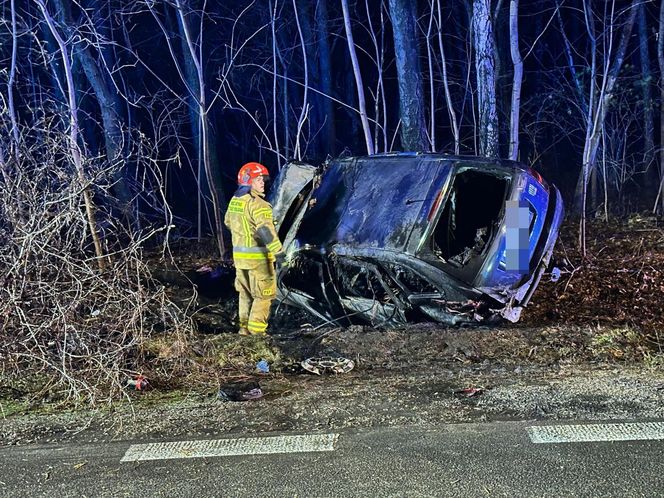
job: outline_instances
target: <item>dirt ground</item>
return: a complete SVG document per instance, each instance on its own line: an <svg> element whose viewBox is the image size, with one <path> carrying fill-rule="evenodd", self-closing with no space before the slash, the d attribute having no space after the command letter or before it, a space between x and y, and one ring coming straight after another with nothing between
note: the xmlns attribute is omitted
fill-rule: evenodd
<svg viewBox="0 0 664 498"><path fill-rule="evenodd" d="M114 440L201 437L262 432L339 430L380 426L430 426L449 423L523 419L534 420L556 419L595 420L664 419L664 372L659 365L648 366L614 361L590 362L579 353L562 351L547 339L556 336L557 329L512 328L502 329L449 329L428 325L386 331L368 330L357 327L310 332L299 338L293 335L276 335L269 339L270 347L280 350L282 370L260 375L249 367L223 382L252 381L257 382L264 394L261 399L241 402L221 401L215 385L194 385L174 391L155 390L143 392L127 391L132 403L124 402L92 411L34 411L27 415L8 417L0 424L0 444L6 445L71 441L94 442ZM343 355L356 363L350 373L318 376L295 368L284 368L289 360L319 354ZM583 338L585 332L580 329L575 332ZM247 339L232 337L238 343Z"/></svg>
<svg viewBox="0 0 664 498"><path fill-rule="evenodd" d="M659 337L664 335L664 231L650 221L637 220L632 224L596 229L597 237L589 242L590 258L585 261L569 247L571 230L564 235L555 255L563 273L559 282L543 281L520 323L495 327L452 328L432 323L411 324L395 329L377 329L359 325L346 328L332 328L293 308L275 305L270 336L265 340L237 336L235 318L236 300L229 278L230 268L214 264L205 250L181 250L176 267L168 265L155 271L155 276L171 288L173 299L185 302L197 291L193 309L199 332L176 347L176 341L167 335L150 343L151 391L126 390L126 400L92 410L65 410L56 406L28 406L22 401L0 396L0 445L54 442L170 438L280 431L303 431L402 425L428 426L445 423L515 419L623 420L664 418L664 358ZM316 376L300 368L301 360L319 356L345 357L355 363L349 373ZM263 397L253 401L222 401L218 391L248 381L261 389ZM267 358L271 372L264 374L256 372L256 361Z"/></svg>

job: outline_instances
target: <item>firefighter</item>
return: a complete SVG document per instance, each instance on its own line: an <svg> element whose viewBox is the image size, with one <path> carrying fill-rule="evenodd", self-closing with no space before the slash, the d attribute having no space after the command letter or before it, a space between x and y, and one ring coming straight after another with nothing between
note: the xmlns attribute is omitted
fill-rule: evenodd
<svg viewBox="0 0 664 498"><path fill-rule="evenodd" d="M229 204L224 221L232 234L233 258L236 270L235 288L239 293L239 335L265 335L267 330L270 307L276 293L275 261L283 262L284 256L282 246L275 229L271 205L265 200L265 180L270 177L268 170L261 163L251 162L242 166L238 173L238 188Z"/></svg>

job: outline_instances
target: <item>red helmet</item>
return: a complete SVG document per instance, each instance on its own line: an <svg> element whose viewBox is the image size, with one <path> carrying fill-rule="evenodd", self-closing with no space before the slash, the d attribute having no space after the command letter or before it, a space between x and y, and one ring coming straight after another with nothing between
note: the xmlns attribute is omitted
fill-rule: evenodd
<svg viewBox="0 0 664 498"><path fill-rule="evenodd" d="M249 162L242 166L239 171L237 181L239 186L250 186L252 181L256 178L260 176L269 176L269 173L266 167L259 163L255 162Z"/></svg>

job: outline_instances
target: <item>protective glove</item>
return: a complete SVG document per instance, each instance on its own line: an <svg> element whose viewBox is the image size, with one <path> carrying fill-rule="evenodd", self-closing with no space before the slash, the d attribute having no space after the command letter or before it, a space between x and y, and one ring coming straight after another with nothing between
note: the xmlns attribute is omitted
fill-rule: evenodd
<svg viewBox="0 0 664 498"><path fill-rule="evenodd" d="M287 259L286 254L283 250L274 254L275 259L277 267L279 268L288 267L289 263Z"/></svg>

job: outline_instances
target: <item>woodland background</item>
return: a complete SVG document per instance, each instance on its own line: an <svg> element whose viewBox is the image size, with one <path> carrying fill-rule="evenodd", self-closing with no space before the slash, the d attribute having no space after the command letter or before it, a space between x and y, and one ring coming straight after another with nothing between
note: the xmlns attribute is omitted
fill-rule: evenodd
<svg viewBox="0 0 664 498"><path fill-rule="evenodd" d="M224 259L228 242L221 227L225 205L234 188L237 169L247 161L261 161L275 174L291 158L318 164L329 157L400 151L428 151L518 159L561 187L571 219L578 220L577 248L586 256L586 218L607 220L646 210L661 214L664 206L664 3L654 0L253 0L1 0L0 15L0 321L4 337L0 361L7 376L29 367L48 374L45 392L56 386L65 396L94 398L102 394L95 386L121 385L123 376L143 356L142 340L156 330L191 331L186 304L171 302L163 287L152 282L144 255L145 247L159 247L163 258L170 256L169 240L215 238L217 255Z"/></svg>

